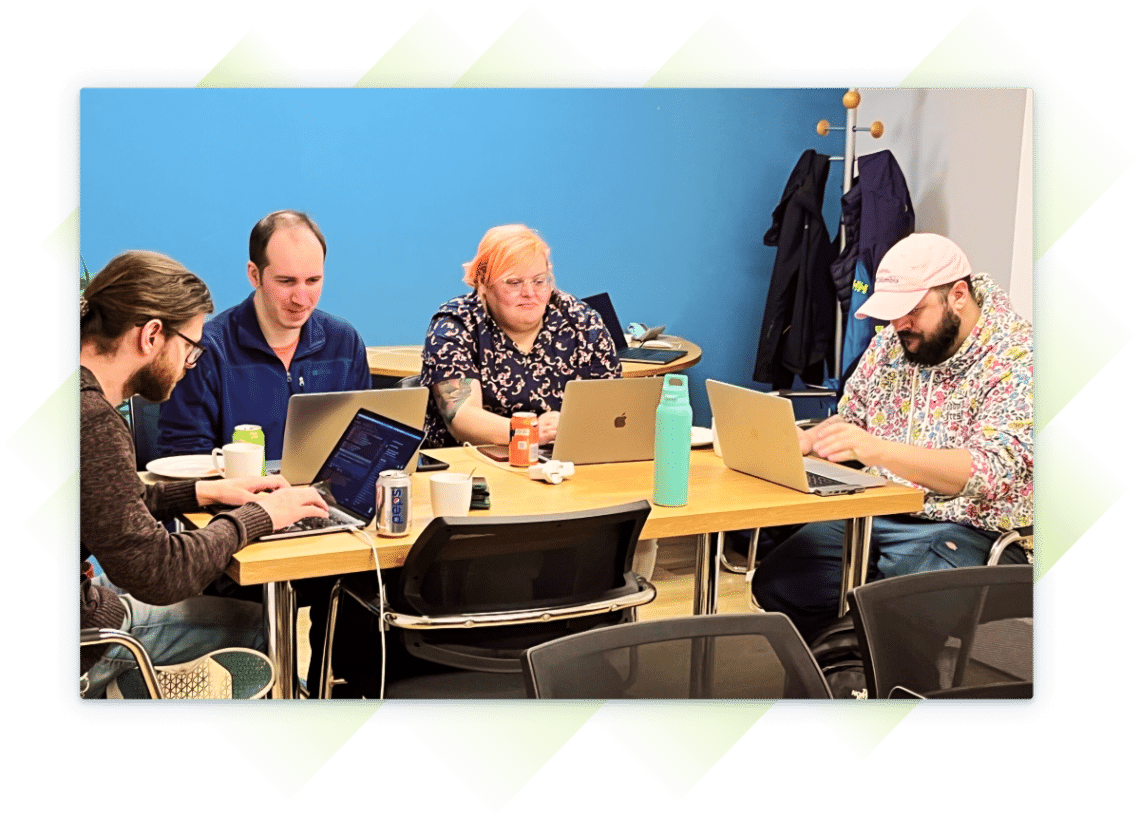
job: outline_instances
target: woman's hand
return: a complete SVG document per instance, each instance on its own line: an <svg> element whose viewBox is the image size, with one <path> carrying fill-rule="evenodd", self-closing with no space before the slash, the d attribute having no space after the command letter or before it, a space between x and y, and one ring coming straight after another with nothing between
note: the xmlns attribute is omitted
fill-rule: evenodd
<svg viewBox="0 0 1140 819"><path fill-rule="evenodd" d="M539 441L540 445L545 445L553 441L556 437L560 415L559 411L548 411L538 416L538 425Z"/></svg>

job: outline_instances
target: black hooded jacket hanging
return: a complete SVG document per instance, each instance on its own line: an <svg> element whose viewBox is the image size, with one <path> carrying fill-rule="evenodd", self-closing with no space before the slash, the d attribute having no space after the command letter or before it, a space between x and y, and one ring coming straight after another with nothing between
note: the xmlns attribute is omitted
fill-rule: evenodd
<svg viewBox="0 0 1140 819"><path fill-rule="evenodd" d="M754 381L771 384L775 390L790 387L796 374L807 384L822 384L825 373L825 364L834 353L837 298L830 267L837 255L837 247L830 238L822 214L822 206L830 164L827 156L807 149L800 158L790 176L779 204L773 212L773 223L764 237L764 244L778 248L769 288L753 376Z"/></svg>

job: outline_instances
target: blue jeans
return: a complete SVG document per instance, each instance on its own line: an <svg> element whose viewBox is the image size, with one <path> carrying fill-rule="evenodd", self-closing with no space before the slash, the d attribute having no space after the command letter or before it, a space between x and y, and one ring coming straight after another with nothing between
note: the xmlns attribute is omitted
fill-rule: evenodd
<svg viewBox="0 0 1140 819"><path fill-rule="evenodd" d="M805 525L763 557L753 578L753 593L764 610L788 614L808 644L838 617L845 521L830 521ZM875 517L871 529L871 550L867 581L934 570L983 565L987 561L990 547L998 535L959 524L925 520L906 515ZM1027 563L1025 553L1019 548L1008 548L1000 562Z"/></svg>
<svg viewBox="0 0 1140 819"><path fill-rule="evenodd" d="M267 648L262 619L262 605L252 602L215 597L197 596L170 606L153 606L137 600L118 589L103 575L99 575L92 582L118 590L127 613L121 628L141 642L155 665L169 665L191 661L220 648L243 647L263 651ZM127 649L120 646L111 646L104 655L86 674L89 683L86 698L99 697L114 677L136 666Z"/></svg>

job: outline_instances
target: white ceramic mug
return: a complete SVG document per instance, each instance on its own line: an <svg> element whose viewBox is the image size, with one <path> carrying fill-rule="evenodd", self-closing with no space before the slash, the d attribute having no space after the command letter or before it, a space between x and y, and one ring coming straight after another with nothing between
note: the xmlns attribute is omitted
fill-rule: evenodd
<svg viewBox="0 0 1140 819"><path fill-rule="evenodd" d="M465 474L450 472L437 473L430 477L430 487L432 510L435 517L452 516L468 516L470 508L472 495L472 477Z"/></svg>
<svg viewBox="0 0 1140 819"><path fill-rule="evenodd" d="M264 448L258 445L242 442L235 442L212 450L212 456L214 467L226 478L239 478L258 477L262 475L264 460ZM219 455L223 456L225 464L219 463Z"/></svg>

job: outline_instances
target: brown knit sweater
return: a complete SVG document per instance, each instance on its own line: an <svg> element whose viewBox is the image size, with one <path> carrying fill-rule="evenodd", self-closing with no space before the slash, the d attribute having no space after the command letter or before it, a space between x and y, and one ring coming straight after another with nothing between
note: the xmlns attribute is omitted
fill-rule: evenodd
<svg viewBox="0 0 1140 819"><path fill-rule="evenodd" d="M114 591L90 584L87 556L94 555L110 579L140 601L155 605L171 605L198 594L224 571L234 553L246 543L272 531L271 516L259 505L251 503L215 517L202 529L172 535L161 522L177 513L198 509L194 480L145 485L137 475L133 442L127 424L119 412L109 403L93 373L80 367L80 446L81 628L121 628L126 610ZM81 652L81 673L90 668L106 648L101 646Z"/></svg>

